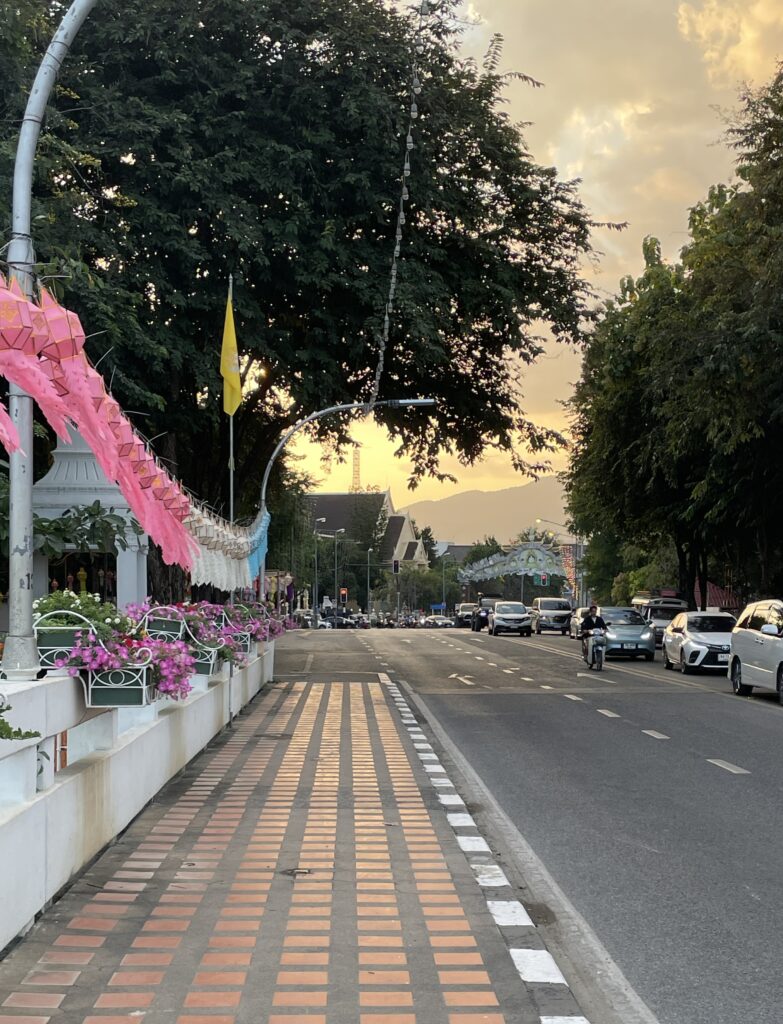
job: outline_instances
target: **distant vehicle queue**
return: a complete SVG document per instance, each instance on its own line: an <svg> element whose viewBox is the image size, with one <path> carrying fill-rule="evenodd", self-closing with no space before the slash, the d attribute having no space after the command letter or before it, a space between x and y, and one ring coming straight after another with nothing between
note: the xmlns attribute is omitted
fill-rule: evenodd
<svg viewBox="0 0 783 1024"><path fill-rule="evenodd" d="M367 628L469 628L478 633L486 627L491 636L512 633L527 638L550 630L583 642L583 655L590 668L601 668L605 657L654 660L657 648L661 648L664 669L689 674L700 672L726 672L735 694L746 697L756 688L775 692L783 705L783 600L772 599L750 603L737 618L724 610L691 611L684 601L673 598L635 599L631 606L572 607L566 599L544 597L535 599L529 607L522 602L482 596L475 603L457 603L453 616L417 613L404 615L351 613L339 608L318 616L319 630ZM298 611L293 614L303 628L313 628L313 611ZM593 652L592 635L601 640Z"/></svg>

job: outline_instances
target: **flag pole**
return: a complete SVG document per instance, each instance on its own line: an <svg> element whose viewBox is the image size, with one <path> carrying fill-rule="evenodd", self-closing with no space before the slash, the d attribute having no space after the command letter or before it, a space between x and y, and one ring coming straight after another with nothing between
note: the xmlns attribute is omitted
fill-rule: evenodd
<svg viewBox="0 0 783 1024"><path fill-rule="evenodd" d="M229 417L229 519L232 524L234 521L234 471L235 467L234 452L234 417L233 414ZM229 304L232 304L233 298L233 275L229 274Z"/></svg>

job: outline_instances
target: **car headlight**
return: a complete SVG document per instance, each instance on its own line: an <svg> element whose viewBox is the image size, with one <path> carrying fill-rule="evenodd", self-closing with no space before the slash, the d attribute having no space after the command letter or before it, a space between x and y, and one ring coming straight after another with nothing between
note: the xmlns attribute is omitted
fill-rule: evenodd
<svg viewBox="0 0 783 1024"><path fill-rule="evenodd" d="M648 640L652 638L654 634L653 631L648 629L641 636L641 640Z"/></svg>
<svg viewBox="0 0 783 1024"><path fill-rule="evenodd" d="M605 635L607 639L611 640L615 640L617 639L617 635L611 631L607 631Z"/></svg>

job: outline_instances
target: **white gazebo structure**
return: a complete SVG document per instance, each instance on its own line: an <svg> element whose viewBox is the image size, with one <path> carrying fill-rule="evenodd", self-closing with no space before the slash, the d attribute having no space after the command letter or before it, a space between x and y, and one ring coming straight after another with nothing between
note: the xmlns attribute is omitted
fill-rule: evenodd
<svg viewBox="0 0 783 1024"><path fill-rule="evenodd" d="M33 509L38 516L50 519L59 517L70 508L93 504L97 499L103 507L131 521L132 513L119 487L107 480L88 445L76 430L71 430L73 443L69 445L59 441L53 455L53 465L47 474L33 486ZM118 549L116 553L116 576L115 587L117 606L121 609L130 603L145 601L147 593L147 567L148 539L145 533L137 537L130 529L126 536L127 550ZM49 591L48 558L36 552L34 559L34 597L44 597Z"/></svg>

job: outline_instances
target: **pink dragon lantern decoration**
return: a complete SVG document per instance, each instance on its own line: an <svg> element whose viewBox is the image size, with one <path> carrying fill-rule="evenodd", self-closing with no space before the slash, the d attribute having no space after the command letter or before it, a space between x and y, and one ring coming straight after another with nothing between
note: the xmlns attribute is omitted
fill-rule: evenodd
<svg viewBox="0 0 783 1024"><path fill-rule="evenodd" d="M60 305L47 290L42 290L40 308L26 299L15 281L9 288L0 275L0 373L31 396L37 402L50 425L63 440L70 440L68 425L73 422L92 449L106 477L118 484L142 527L161 548L165 561L191 568L196 546L183 523L190 506L178 487L153 459L112 396L107 393L103 377L91 366L84 352L85 334L78 316ZM18 450L21 441L7 411L0 403L0 442L9 452Z"/></svg>
<svg viewBox="0 0 783 1024"><path fill-rule="evenodd" d="M68 409L50 378L45 372L37 355L48 340L48 332L41 310L26 300L15 280L9 288L0 276L0 374L29 394L36 400L58 436L65 440L69 438L67 427ZM19 438L6 413L2 420L3 431L0 440L10 452L19 448Z"/></svg>

